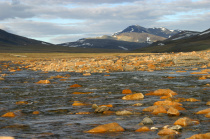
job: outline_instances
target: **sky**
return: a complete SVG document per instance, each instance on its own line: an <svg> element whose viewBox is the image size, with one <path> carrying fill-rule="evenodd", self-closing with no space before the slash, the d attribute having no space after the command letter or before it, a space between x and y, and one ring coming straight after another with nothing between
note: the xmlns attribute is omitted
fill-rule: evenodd
<svg viewBox="0 0 210 139"><path fill-rule="evenodd" d="M103 35L111 35L116 32L122 30L131 25L139 25L147 28L154 27L165 27L171 30L177 29L182 30L203 31L210 28L210 0L0 0L0 29L19 35L26 37L56 44L75 41L82 38L102 36Z"/></svg>

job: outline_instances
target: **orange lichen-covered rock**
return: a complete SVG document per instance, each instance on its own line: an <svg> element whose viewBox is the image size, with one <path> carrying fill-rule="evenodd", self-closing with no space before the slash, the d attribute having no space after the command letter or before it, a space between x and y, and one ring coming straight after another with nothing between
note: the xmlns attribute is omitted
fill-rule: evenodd
<svg viewBox="0 0 210 139"><path fill-rule="evenodd" d="M210 118L210 112L208 112L205 116L205 117Z"/></svg>
<svg viewBox="0 0 210 139"><path fill-rule="evenodd" d="M105 106L108 107L113 107L113 105L112 104L109 104L105 105L99 105L99 107Z"/></svg>
<svg viewBox="0 0 210 139"><path fill-rule="evenodd" d="M133 92L129 89L124 89L122 92L122 94L131 94Z"/></svg>
<svg viewBox="0 0 210 139"><path fill-rule="evenodd" d="M182 117L184 118L181 118L176 121L175 121L174 125L187 126L189 126L199 124L199 121L198 120L194 120L187 117Z"/></svg>
<svg viewBox="0 0 210 139"><path fill-rule="evenodd" d="M26 101L20 101L16 102L17 105L21 105L28 104L28 102Z"/></svg>
<svg viewBox="0 0 210 139"><path fill-rule="evenodd" d="M159 134L157 135L167 135L180 134L180 133L172 129L171 129L165 128L167 129L163 129L157 133Z"/></svg>
<svg viewBox="0 0 210 139"><path fill-rule="evenodd" d="M81 87L83 86L78 84L74 84L69 87L73 88Z"/></svg>
<svg viewBox="0 0 210 139"><path fill-rule="evenodd" d="M113 111L107 110L109 111L104 111L103 114L107 114L108 115L116 113Z"/></svg>
<svg viewBox="0 0 210 139"><path fill-rule="evenodd" d="M74 92L71 94L90 94L94 92L92 92Z"/></svg>
<svg viewBox="0 0 210 139"><path fill-rule="evenodd" d="M89 112L78 112L75 114L79 115L83 115L92 114Z"/></svg>
<svg viewBox="0 0 210 139"><path fill-rule="evenodd" d="M106 124L98 126L88 131L85 132L89 133L98 133L113 132L121 132L126 131L117 123L108 123L110 124Z"/></svg>
<svg viewBox="0 0 210 139"><path fill-rule="evenodd" d="M182 106L182 104L177 102L174 102L166 100L164 101L158 101L153 104L154 105L169 105L178 106Z"/></svg>
<svg viewBox="0 0 210 139"><path fill-rule="evenodd" d="M151 106L149 107L145 108L141 111L151 112L155 110L158 106Z"/></svg>
<svg viewBox="0 0 210 139"><path fill-rule="evenodd" d="M14 137L8 136L0 136L0 139L16 139Z"/></svg>
<svg viewBox="0 0 210 139"><path fill-rule="evenodd" d="M144 126L140 128L136 130L134 131L136 132L143 132L152 131L146 126Z"/></svg>
<svg viewBox="0 0 210 139"><path fill-rule="evenodd" d="M189 73L192 74L208 74L208 72L191 72L193 73Z"/></svg>
<svg viewBox="0 0 210 139"><path fill-rule="evenodd" d="M74 106L82 106L89 105L84 103L83 103L79 101L73 101L75 102L71 105Z"/></svg>
<svg viewBox="0 0 210 139"><path fill-rule="evenodd" d="M199 80L206 80L207 79L206 76L203 76L199 77Z"/></svg>
<svg viewBox="0 0 210 139"><path fill-rule="evenodd" d="M41 113L38 111L34 111L32 114L36 115Z"/></svg>
<svg viewBox="0 0 210 139"><path fill-rule="evenodd" d="M189 98L187 99L186 100L186 101L193 102L194 102L201 101L194 98Z"/></svg>
<svg viewBox="0 0 210 139"><path fill-rule="evenodd" d="M208 109L201 110L196 113L197 114L206 114L210 112L210 108L206 108Z"/></svg>
<svg viewBox="0 0 210 139"><path fill-rule="evenodd" d="M175 116L179 116L180 114L180 112L176 109L172 107L171 106L167 112L168 115Z"/></svg>
<svg viewBox="0 0 210 139"><path fill-rule="evenodd" d="M152 114L155 114L156 115L160 113L167 113L166 109L162 106L159 106L153 110Z"/></svg>
<svg viewBox="0 0 210 139"><path fill-rule="evenodd" d="M209 139L210 137L210 131L209 133L203 134L196 134L188 138L185 139Z"/></svg>
<svg viewBox="0 0 210 139"><path fill-rule="evenodd" d="M12 118L16 116L14 112L8 112L3 115L0 117L11 117Z"/></svg>
<svg viewBox="0 0 210 139"><path fill-rule="evenodd" d="M210 102L209 100L206 104L206 105L210 106Z"/></svg>
<svg viewBox="0 0 210 139"><path fill-rule="evenodd" d="M50 84L50 81L48 80L41 80L37 82L35 83L37 84Z"/></svg>
<svg viewBox="0 0 210 139"><path fill-rule="evenodd" d="M170 89L159 89L153 92L155 93L152 94L159 96L173 96L178 94Z"/></svg>
<svg viewBox="0 0 210 139"><path fill-rule="evenodd" d="M137 93L135 94L127 95L121 98L124 100L139 100L144 98L144 95L141 93Z"/></svg>

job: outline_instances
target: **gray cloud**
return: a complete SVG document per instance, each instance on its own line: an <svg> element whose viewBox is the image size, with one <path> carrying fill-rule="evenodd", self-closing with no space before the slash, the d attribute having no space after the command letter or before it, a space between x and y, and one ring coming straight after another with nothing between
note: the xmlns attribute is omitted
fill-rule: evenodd
<svg viewBox="0 0 210 139"><path fill-rule="evenodd" d="M57 43L57 42L61 43L62 40L67 40L72 41L76 39L106 34L106 35L110 35L115 32L121 30L130 25L134 24L138 24L145 27L155 27L162 26L167 27L170 29L204 30L209 28L209 14L210 0L201 0L193 2L190 0L172 0L174 1L166 0L14 0L12 1L0 1L0 27L6 28L14 33L33 38L40 37L44 38L48 37L50 41ZM65 23L61 22L65 19Z"/></svg>

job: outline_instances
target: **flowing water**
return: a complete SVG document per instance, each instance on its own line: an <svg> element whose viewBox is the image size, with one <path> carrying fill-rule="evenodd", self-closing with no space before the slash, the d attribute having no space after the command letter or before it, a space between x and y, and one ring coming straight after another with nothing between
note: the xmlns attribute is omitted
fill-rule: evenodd
<svg viewBox="0 0 210 139"><path fill-rule="evenodd" d="M210 132L210 120L203 115L195 115L194 113L203 109L210 108L205 103L210 100L209 96L210 90L210 86L206 85L210 83L210 79L202 80L198 80L198 76L190 74L190 73L195 71L188 70L184 72L177 73L173 68L168 70L150 72L143 71L133 72L116 72L107 74L103 73L94 73L90 76L83 76L82 73L54 72L45 73L47 72L24 70L15 72L11 72L4 70L0 73L1 75L6 74L5 79L0 81L0 116L10 111L20 110L19 115L13 118L5 117L0 117L0 136L12 136L16 138L102 138L157 138L161 138L157 134L159 130L141 133L133 132L137 129L141 127L139 124L145 116L150 116L154 123L155 124L148 127L156 127L160 129L166 125L172 125L178 119L182 117L188 117L199 120L201 124L184 127L179 138L186 138L196 134ZM121 93L123 89L130 89L134 92L140 92L144 94L161 88L164 89L168 88L178 93L177 97L188 98L194 98L202 101L194 102L181 102L186 110L181 112L181 116L153 115L148 112L142 112L143 109L149 106L152 106L155 101L160 101L160 97L156 96L145 96L145 98L141 100L130 101L120 99L125 95ZM113 133L92 134L83 132L103 124L111 123L116 122L124 128L125 132ZM127 110L137 113L136 114L127 116L118 116L114 114L107 115L93 112L95 111L90 107L94 103L98 105L109 104L113 104L112 111ZM80 106L72 106L74 101L80 101L90 105ZM40 80L45 80L50 79L51 84L35 84ZM66 76L65 80L61 80L57 78L49 79L52 76L56 76L57 75ZM76 83L83 86L80 88L70 88L69 86ZM21 105L16 105L17 101L27 101L29 104ZM94 92L89 94L73 94L73 92ZM91 112L90 114L82 115L75 114L78 112ZM137 103L143 103L143 105L136 107L131 105ZM34 111L40 111L38 115L32 114ZM171 79L166 77L176 77ZM71 75L70 78L67 74Z"/></svg>

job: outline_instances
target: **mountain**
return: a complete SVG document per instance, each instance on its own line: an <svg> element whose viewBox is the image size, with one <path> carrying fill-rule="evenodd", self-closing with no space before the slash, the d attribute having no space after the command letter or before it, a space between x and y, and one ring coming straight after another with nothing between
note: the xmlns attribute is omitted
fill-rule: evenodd
<svg viewBox="0 0 210 139"><path fill-rule="evenodd" d="M28 38L14 34L10 33L0 29L0 53L50 53L54 52L71 53L108 53L125 52L122 50L105 49L87 48L75 48L65 47L41 41Z"/></svg>
<svg viewBox="0 0 210 139"><path fill-rule="evenodd" d="M129 50L133 50L144 47L148 46L149 44L145 42L143 43L131 42L125 41L115 40L111 38L112 39L107 39L104 37L100 38L86 38L80 39L77 41L73 42L69 42L61 44L58 45L64 46L80 48L93 48L108 49Z"/></svg>
<svg viewBox="0 0 210 139"><path fill-rule="evenodd" d="M147 28L137 25L132 25L128 27L121 31L115 33L111 36L115 36L119 35L123 33L129 33L133 32L140 33L146 33L162 37L167 38L169 38L174 35L180 32L179 30L170 30L166 28L162 27L156 28L157 27L151 28Z"/></svg>
<svg viewBox="0 0 210 139"><path fill-rule="evenodd" d="M146 48L138 49L133 52L153 52L157 53L162 52L184 52L195 51L206 50L210 50L210 29L208 29L202 32L190 31L183 31L179 33L168 39L154 43Z"/></svg>
<svg viewBox="0 0 210 139"><path fill-rule="evenodd" d="M112 36L105 35L100 37L90 38L84 38L74 42L69 42L60 44L58 45L72 47L90 48L94 48L113 49L130 50L134 50L140 48L146 47L153 43L158 41L162 41L176 34L181 31L175 30L171 30L164 28L145 28L138 25L133 25L126 28L122 31L114 33Z"/></svg>
<svg viewBox="0 0 210 139"><path fill-rule="evenodd" d="M35 39L31 39L17 35L10 33L9 33L5 31L0 29L0 44L3 45L33 45L31 44L36 45L53 45L51 44L46 42L34 40Z"/></svg>

